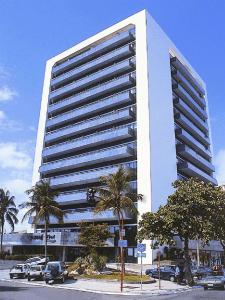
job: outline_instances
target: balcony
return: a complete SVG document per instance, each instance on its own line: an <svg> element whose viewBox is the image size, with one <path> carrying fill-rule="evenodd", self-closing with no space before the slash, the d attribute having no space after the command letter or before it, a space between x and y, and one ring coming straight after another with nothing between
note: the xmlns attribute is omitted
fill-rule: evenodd
<svg viewBox="0 0 225 300"><path fill-rule="evenodd" d="M207 122L205 122L189 107L182 99L176 98L174 99L173 100L174 106L177 108L185 115L199 128L203 131L203 132L208 133L209 130Z"/></svg>
<svg viewBox="0 0 225 300"><path fill-rule="evenodd" d="M69 175L63 175L55 177L50 178L51 187L54 189L62 188L67 187L73 187L81 185L88 185L96 183L98 183L101 176L107 176L117 171L119 166L118 165L114 165L109 167L94 169L87 171L80 172L68 174Z"/></svg>
<svg viewBox="0 0 225 300"><path fill-rule="evenodd" d="M106 163L111 161L112 162L116 160L125 158L129 158L133 157L134 153L133 149L129 146L124 145L126 146L115 147L102 150L95 151L84 154L71 157L43 164L38 171L42 174L49 174L61 171L66 171L78 168L94 166L100 163Z"/></svg>
<svg viewBox="0 0 225 300"><path fill-rule="evenodd" d="M191 84L196 90L199 93L203 95L205 94L204 88L201 85L191 74L185 66L175 57L172 57L170 61L173 66L180 71Z"/></svg>
<svg viewBox="0 0 225 300"><path fill-rule="evenodd" d="M195 138L203 144L207 146L211 145L210 144L209 139L205 133L204 133L199 129L187 118L183 115L179 113L175 113L175 121L186 130L192 134Z"/></svg>
<svg viewBox="0 0 225 300"><path fill-rule="evenodd" d="M78 208L74 209L66 210L63 222L65 224L71 223L90 222L97 221L101 222L102 221L117 221L117 217L118 216L114 215L113 210L107 210L103 212L99 213L95 213L93 208L87 207L89 208ZM124 218L125 220L132 219L132 215L124 211ZM58 220L54 217L50 217L50 224L58 224Z"/></svg>
<svg viewBox="0 0 225 300"><path fill-rule="evenodd" d="M83 134L87 134L88 132L103 128L110 126L112 126L122 122L129 121L133 121L134 119L134 114L132 110L132 108L125 108L127 109L120 110L102 115L100 116L102 117L97 117L74 124L76 125L71 125L51 132L45 135L45 143L49 143L58 142L61 140L69 138L73 136L77 136Z"/></svg>
<svg viewBox="0 0 225 300"><path fill-rule="evenodd" d="M59 126L67 123L72 121L76 121L80 119L85 117L87 118L91 116L92 115L100 114L103 110L108 110L114 107L118 107L119 105L126 104L128 105L134 103L135 95L135 90L130 90L132 91L128 91L121 93L115 95L92 103L85 106L83 106L72 111L67 113L61 114L53 118L47 120L46 125L47 128L51 128L55 126L55 125Z"/></svg>
<svg viewBox="0 0 225 300"><path fill-rule="evenodd" d="M110 51L117 47L119 47L124 44L133 41L135 38L133 30L132 30L124 32L115 34L113 37L97 45L93 46L87 50L83 50L83 52L74 56L69 58L65 61L53 67L52 72L55 75L62 73L71 68L79 65L82 64Z"/></svg>
<svg viewBox="0 0 225 300"><path fill-rule="evenodd" d="M46 148L43 149L42 156L44 158L50 158L52 157L70 153L72 151L79 151L83 150L84 151L91 150L91 148L98 146L103 146L113 142L119 142L134 137L134 132L132 128L130 127L121 127L123 128L112 129L97 133L84 137L76 139L50 147Z"/></svg>
<svg viewBox="0 0 225 300"><path fill-rule="evenodd" d="M67 98L61 101L51 105L48 108L48 113L53 114L59 113L61 111L71 109L74 107L77 107L86 103L90 101L91 100L97 99L101 97L108 96L108 94L117 93L119 90L128 88L127 89L135 84L135 74L133 73L118 78L105 83L98 86L90 89L84 92L78 94L69 98Z"/></svg>
<svg viewBox="0 0 225 300"><path fill-rule="evenodd" d="M71 95L72 93L76 93L82 90L86 89L91 86L94 85L98 84L103 81L109 80L114 77L117 76L121 75L123 73L128 72L134 70L135 66L135 61L134 59L130 59L113 65L97 72L78 80L66 85L65 86L50 92L49 98L51 102L52 101Z"/></svg>
<svg viewBox="0 0 225 300"><path fill-rule="evenodd" d="M201 97L201 96L193 87L188 81L179 71L175 70L173 71L172 72L172 76L190 95L204 110L205 105L206 107L205 99Z"/></svg>
<svg viewBox="0 0 225 300"><path fill-rule="evenodd" d="M199 142L190 134L183 129L181 128L179 128L175 130L176 136L177 138L191 147L196 150L199 154L207 159L210 159L212 156L210 151L203 145Z"/></svg>
<svg viewBox="0 0 225 300"><path fill-rule="evenodd" d="M58 205L63 205L78 204L87 202L87 195L86 190L78 190L80 191L76 191L64 193L60 193L55 200L60 204Z"/></svg>
<svg viewBox="0 0 225 300"><path fill-rule="evenodd" d="M208 161L201 156L196 152L187 146L183 144L178 144L177 147L177 154L183 158L188 160L189 161L207 172L214 172L215 170L215 169L211 162Z"/></svg>
<svg viewBox="0 0 225 300"><path fill-rule="evenodd" d="M190 177L194 177L199 178L199 179L204 181L205 182L209 182L215 185L217 185L217 180L211 176L202 171L196 167L192 164L188 162L184 162L182 163L178 163L177 168L178 166L178 172L183 174L186 176Z"/></svg>
<svg viewBox="0 0 225 300"><path fill-rule="evenodd" d="M58 87L56 86L61 85L72 79L76 79L101 68L103 68L108 65L112 64L117 61L127 58L129 56L134 55L134 49L133 45L130 44L122 47L111 52L107 54L89 62L81 66L59 76L51 80L51 86Z"/></svg>
<svg viewBox="0 0 225 300"><path fill-rule="evenodd" d="M186 104L190 106L195 113L201 118L204 120L208 119L207 118L207 115L205 110L201 109L201 107L197 104L195 100L191 98L191 97L180 84L175 83L174 85L173 83L173 90L175 94L183 100Z"/></svg>

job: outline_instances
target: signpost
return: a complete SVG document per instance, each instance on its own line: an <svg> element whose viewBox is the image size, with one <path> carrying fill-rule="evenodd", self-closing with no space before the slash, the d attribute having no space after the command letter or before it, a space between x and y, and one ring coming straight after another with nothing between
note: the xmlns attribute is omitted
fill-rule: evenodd
<svg viewBox="0 0 225 300"><path fill-rule="evenodd" d="M161 252L159 251L157 252L158 258L158 267L159 281L158 280L159 284L159 289L161 289L161 284L160 271L160 260Z"/></svg>
<svg viewBox="0 0 225 300"><path fill-rule="evenodd" d="M127 245L127 240L119 240L118 243L118 247L123 248L125 247L126 249Z"/></svg>
<svg viewBox="0 0 225 300"><path fill-rule="evenodd" d="M137 257L141 257L141 291L142 289L142 282L143 282L142 278L143 274L142 276L143 272L142 259L142 257L146 257L146 253L144 253L146 250L146 244L139 243L137 244L137 248L138 254L137 252Z"/></svg>
<svg viewBox="0 0 225 300"><path fill-rule="evenodd" d="M125 272L124 269L123 254L124 256L123 248L126 248L128 245L127 240L120 239L118 242L118 247L120 247L121 259L121 293L123 290L123 277ZM123 234L122 237L123 239Z"/></svg>

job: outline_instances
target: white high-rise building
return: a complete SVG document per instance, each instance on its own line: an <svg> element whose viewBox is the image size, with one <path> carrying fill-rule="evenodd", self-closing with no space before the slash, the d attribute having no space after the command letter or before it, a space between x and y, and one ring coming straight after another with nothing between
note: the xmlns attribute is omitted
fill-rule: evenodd
<svg viewBox="0 0 225 300"><path fill-rule="evenodd" d="M47 61L41 108L34 166L33 185L41 178L49 178L53 188L59 190L60 194L57 200L67 213L63 226L51 219L51 231L67 230L78 234L80 221L108 222L111 232L117 232L117 220L110 210L96 215L87 203L86 194L87 188L98 186L99 177L114 172L121 164L134 171L131 188L144 195L144 199L136 204L141 215L149 211L153 211L166 202L168 195L172 193L171 183L179 178L197 177L206 182L217 183L213 176L212 151L206 87L204 82L150 15L144 10L102 31ZM136 262L136 243L134 238L137 230L137 220L126 214L126 236L128 240L127 261ZM109 244L111 259L113 260L117 253L117 238ZM152 259L152 251L147 241L147 254L142 263L150 263ZM68 249L68 255L73 255L73 249ZM80 253L78 244L75 252ZM41 224L37 229L41 230Z"/></svg>

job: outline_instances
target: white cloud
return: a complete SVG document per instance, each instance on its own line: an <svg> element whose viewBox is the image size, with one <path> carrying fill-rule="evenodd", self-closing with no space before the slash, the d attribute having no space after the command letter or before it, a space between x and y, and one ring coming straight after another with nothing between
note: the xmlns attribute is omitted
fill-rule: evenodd
<svg viewBox="0 0 225 300"><path fill-rule="evenodd" d="M2 188L9 190L12 195L24 195L24 192L31 187L31 181L23 179L16 178L14 179L13 179L3 182L2 186L4 187Z"/></svg>
<svg viewBox="0 0 225 300"><path fill-rule="evenodd" d="M7 142L9 143L0 143L0 167L3 169L11 169L22 170L29 169L32 163L32 160L30 156L19 144L15 143Z"/></svg>
<svg viewBox="0 0 225 300"><path fill-rule="evenodd" d="M0 110L0 132L5 131L20 131L24 128L22 126L19 122L12 120L8 119L8 118L4 112Z"/></svg>
<svg viewBox="0 0 225 300"><path fill-rule="evenodd" d="M218 180L218 184L225 184L225 149L221 149L217 154L215 157L216 176L217 180Z"/></svg>
<svg viewBox="0 0 225 300"><path fill-rule="evenodd" d="M6 85L1 87L0 88L0 102L9 101L13 99L14 97L18 95L18 93L17 92Z"/></svg>

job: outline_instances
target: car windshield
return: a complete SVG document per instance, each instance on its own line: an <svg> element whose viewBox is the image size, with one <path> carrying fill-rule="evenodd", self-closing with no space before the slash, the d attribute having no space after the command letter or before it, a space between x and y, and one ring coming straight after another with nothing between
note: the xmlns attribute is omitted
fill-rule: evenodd
<svg viewBox="0 0 225 300"><path fill-rule="evenodd" d="M53 264L48 264L46 269L48 270L46 271L52 271L50 270L57 269L59 272L59 265L57 264L51 263Z"/></svg>
<svg viewBox="0 0 225 300"><path fill-rule="evenodd" d="M14 269L21 270L22 272L23 267L18 265L14 267L16 268Z"/></svg>
<svg viewBox="0 0 225 300"><path fill-rule="evenodd" d="M29 268L33 271L40 271L40 267L38 266L31 266L31 268Z"/></svg>

